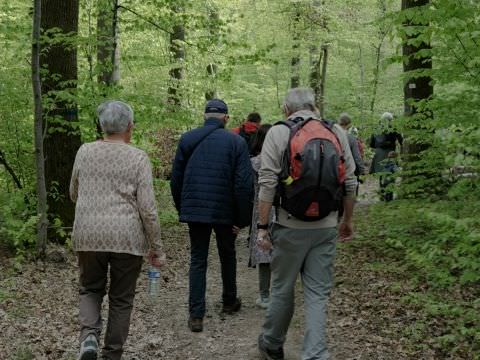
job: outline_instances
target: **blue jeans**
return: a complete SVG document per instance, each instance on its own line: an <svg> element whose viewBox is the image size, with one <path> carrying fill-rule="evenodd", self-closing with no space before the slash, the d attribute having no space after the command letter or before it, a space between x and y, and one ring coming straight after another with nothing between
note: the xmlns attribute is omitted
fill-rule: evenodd
<svg viewBox="0 0 480 360"><path fill-rule="evenodd" d="M210 237L213 229L216 235L216 241L221 264L221 270L223 286L222 300L224 305L232 305L236 300L237 295L236 278L236 257L235 244L236 236L233 232L233 225L220 225L196 223L188 223L189 229L191 248L191 257L189 277L189 310L191 318L203 318L205 314L205 303L206 281L207 264L209 249Z"/></svg>

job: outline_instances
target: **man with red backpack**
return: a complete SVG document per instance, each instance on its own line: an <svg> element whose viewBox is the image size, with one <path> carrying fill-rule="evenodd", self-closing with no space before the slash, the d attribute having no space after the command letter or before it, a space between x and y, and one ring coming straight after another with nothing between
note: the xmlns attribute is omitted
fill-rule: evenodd
<svg viewBox="0 0 480 360"><path fill-rule="evenodd" d="M303 286L305 314L305 332L302 359L325 359L329 357L326 342L325 330L327 301L333 285L333 267L337 236L342 240L350 240L354 234L352 221L355 192L357 181L354 174L355 166L346 135L340 126L320 119L315 106L315 96L310 88L293 88L286 95L283 109L287 120L279 123L271 128L266 136L261 154L262 163L259 173L259 217L257 243L266 251L272 251L273 256L271 265L272 279L270 302L262 332L258 339L259 350L264 359L284 359L283 346L294 309L294 290L297 277L300 272ZM270 235L268 231L269 211L274 203L276 210L276 219ZM343 219L337 231L338 212L343 205L344 211Z"/></svg>
<svg viewBox="0 0 480 360"><path fill-rule="evenodd" d="M241 126L231 129L231 131L242 137L246 141L249 148L250 153L252 156L252 145L254 136L258 130L260 126L261 120L262 120L260 114L256 112L253 112L248 115L246 120Z"/></svg>

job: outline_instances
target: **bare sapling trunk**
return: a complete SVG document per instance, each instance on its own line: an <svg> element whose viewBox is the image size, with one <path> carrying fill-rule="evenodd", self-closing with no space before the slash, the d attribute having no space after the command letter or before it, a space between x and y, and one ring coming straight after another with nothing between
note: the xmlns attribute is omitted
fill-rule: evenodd
<svg viewBox="0 0 480 360"><path fill-rule="evenodd" d="M322 61L323 59L322 66L321 78L320 87L319 98L318 102L320 110L320 115L322 119L325 117L325 96L326 78L327 72L328 50L328 46L326 45L322 45L322 54L323 52Z"/></svg>
<svg viewBox="0 0 480 360"><path fill-rule="evenodd" d="M43 147L43 134L42 97L40 73L40 32L41 10L41 0L34 0L33 28L32 37L32 80L34 103L34 133L35 153L36 175L37 205L37 234L36 243L37 257L41 258L45 258L46 251L48 222L47 215L47 195L45 177L45 163Z"/></svg>
<svg viewBox="0 0 480 360"><path fill-rule="evenodd" d="M300 33L299 29L301 16L299 5L300 4L294 3L295 11L293 20L291 24L292 28L292 37L293 43L292 47L291 70L291 75L290 84L291 88L296 88L300 86L300 65L301 61L300 56Z"/></svg>
<svg viewBox="0 0 480 360"><path fill-rule="evenodd" d="M118 25L118 0L102 0L98 2L97 33L97 63L99 68L98 79L98 83L108 87L117 84L120 80L120 71L119 67L120 55L118 43L119 42Z"/></svg>

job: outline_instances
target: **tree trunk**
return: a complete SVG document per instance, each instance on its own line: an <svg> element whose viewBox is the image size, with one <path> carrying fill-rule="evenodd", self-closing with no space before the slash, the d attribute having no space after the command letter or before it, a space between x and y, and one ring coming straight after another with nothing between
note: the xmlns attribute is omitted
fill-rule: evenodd
<svg viewBox="0 0 480 360"><path fill-rule="evenodd" d="M120 67L119 69L120 53L118 43L119 39L118 30L118 0L98 0L98 6L97 29L97 63L99 71L98 74L98 82L107 86L111 86L117 84L120 80Z"/></svg>
<svg viewBox="0 0 480 360"><path fill-rule="evenodd" d="M211 63L207 65L207 76L211 78L211 82L209 88L205 93L205 98L207 101L213 99L217 97L216 87L214 82L217 71L217 65L213 63Z"/></svg>
<svg viewBox="0 0 480 360"><path fill-rule="evenodd" d="M32 83L34 102L34 130L35 152L36 176L37 204L37 231L36 244L37 256L42 259L45 258L47 237L48 222L47 215L47 195L45 179L45 168L43 146L43 129L42 106L42 98L40 72L40 43L41 9L41 0L34 0L33 26L32 37L32 57L31 61L32 75Z"/></svg>
<svg viewBox="0 0 480 360"><path fill-rule="evenodd" d="M322 54L323 52L322 61L323 59L322 66L321 79L319 92L318 103L321 118L323 119L325 116L325 92L326 80L327 70L328 50L328 46L324 45L322 45Z"/></svg>
<svg viewBox="0 0 480 360"><path fill-rule="evenodd" d="M291 60L291 88L295 88L300 86L300 52L299 54L300 48L300 33L299 28L300 24L300 16L301 18L300 10L297 3L294 3L295 10L294 19L292 23L292 32L293 36L292 38L293 42L292 49L293 54Z"/></svg>
<svg viewBox="0 0 480 360"><path fill-rule="evenodd" d="M314 45L310 49L310 86L315 94L315 98L317 106L319 106L320 93L321 79L321 67L323 56L323 51L318 52L318 46Z"/></svg>
<svg viewBox="0 0 480 360"><path fill-rule="evenodd" d="M375 47L375 59L376 59L375 63L375 67L373 73L372 95L370 106L370 111L372 115L374 113L376 98L379 80L379 74L381 58L381 52L383 40L382 41L382 42L378 44L379 45Z"/></svg>
<svg viewBox="0 0 480 360"><path fill-rule="evenodd" d="M380 65L382 57L382 50L383 44L387 35L387 30L381 26L378 35L379 36L378 43L375 47L375 67L373 73L372 96L370 104L370 111L372 115L374 112L380 76ZM379 7L383 18L386 14L387 10L387 5L385 0L379 0Z"/></svg>
<svg viewBox="0 0 480 360"><path fill-rule="evenodd" d="M215 83L217 71L217 65L213 62L207 65L206 69L208 81L208 87L205 93L205 98L207 101L217 97L216 85ZM219 16L218 9L214 5L210 5L207 10L209 21L207 25L211 39L215 39L219 36L218 32Z"/></svg>
<svg viewBox="0 0 480 360"><path fill-rule="evenodd" d="M365 111L364 106L364 102L365 80L365 68L363 60L363 52L361 44L359 42L358 46L359 50L359 62L358 60L360 75L360 86L359 99L360 117L360 121L364 120Z"/></svg>
<svg viewBox="0 0 480 360"><path fill-rule="evenodd" d="M172 58L172 67L169 72L170 76L170 85L168 89L168 104L174 105L173 110L181 104L181 95L179 94L181 81L183 78L183 65L185 58L184 41L185 43L185 29L183 23L176 19L176 24L174 24L170 38L170 50ZM182 5L174 4L173 9L174 13L180 13L183 9Z"/></svg>
<svg viewBox="0 0 480 360"><path fill-rule="evenodd" d="M64 227L71 227L74 219L74 205L69 198L69 182L76 153L81 144L81 139L77 125L78 120L77 107L73 99L75 95L77 82L77 49L75 43L75 37L78 31L78 22L79 4L78 0L41 0L41 26L47 39L40 60L41 68L45 68L48 72L42 80L42 93L48 96L48 108L43 109L43 126L46 136L44 140L46 183L47 188L50 193L48 199L49 213L59 217ZM63 42L59 42L57 37L54 42L48 41L55 37L51 30L55 28L59 32L59 36L68 38Z"/></svg>
<svg viewBox="0 0 480 360"><path fill-rule="evenodd" d="M404 115L412 118L405 124L408 135L403 148L405 162L402 180L405 190L404 196L421 196L432 191L434 187L430 186L431 180L440 178L441 174L438 168L426 167L421 161L421 153L430 147L428 131L426 127L428 123L427 119L433 115L425 107L420 110L417 106L417 102L428 99L434 94L430 76L412 77L410 72L415 72L432 69L432 57L418 52L431 49L430 44L425 42L414 42L419 36L423 35L429 25L427 21L422 21L418 16L406 21L403 25L405 28L415 29L415 32L405 30L403 42L403 70L407 77L404 88ZM402 11L429 4L429 0L402 0Z"/></svg>
<svg viewBox="0 0 480 360"><path fill-rule="evenodd" d="M425 31L421 30L413 34L406 34L403 45L403 56L404 60L403 67L404 73L421 70L428 70L432 69L432 61L431 56L418 55L419 51L431 49L430 44L423 42L419 44L411 44L411 41L415 39ZM417 113L417 108L414 102L430 98L433 93L433 87L431 84L432 79L428 76L423 76L419 77L410 77L406 82L404 88L404 112L406 116L411 116ZM402 10L406 10L411 8L423 6L428 4L430 0L402 0ZM428 23L419 23L411 20L404 23L404 27L417 27L424 28L428 26Z"/></svg>

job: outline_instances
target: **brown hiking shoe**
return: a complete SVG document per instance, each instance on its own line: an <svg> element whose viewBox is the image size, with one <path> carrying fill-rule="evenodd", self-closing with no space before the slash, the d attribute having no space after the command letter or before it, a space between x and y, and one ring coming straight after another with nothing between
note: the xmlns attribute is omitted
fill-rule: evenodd
<svg viewBox="0 0 480 360"><path fill-rule="evenodd" d="M225 305L224 303L223 308L223 312L230 315L237 312L241 309L241 300L238 298L236 298L234 303L233 304Z"/></svg>
<svg viewBox="0 0 480 360"><path fill-rule="evenodd" d="M203 319L201 318L194 318L190 317L188 321L188 325L189 329L193 332L202 332L203 330Z"/></svg>

